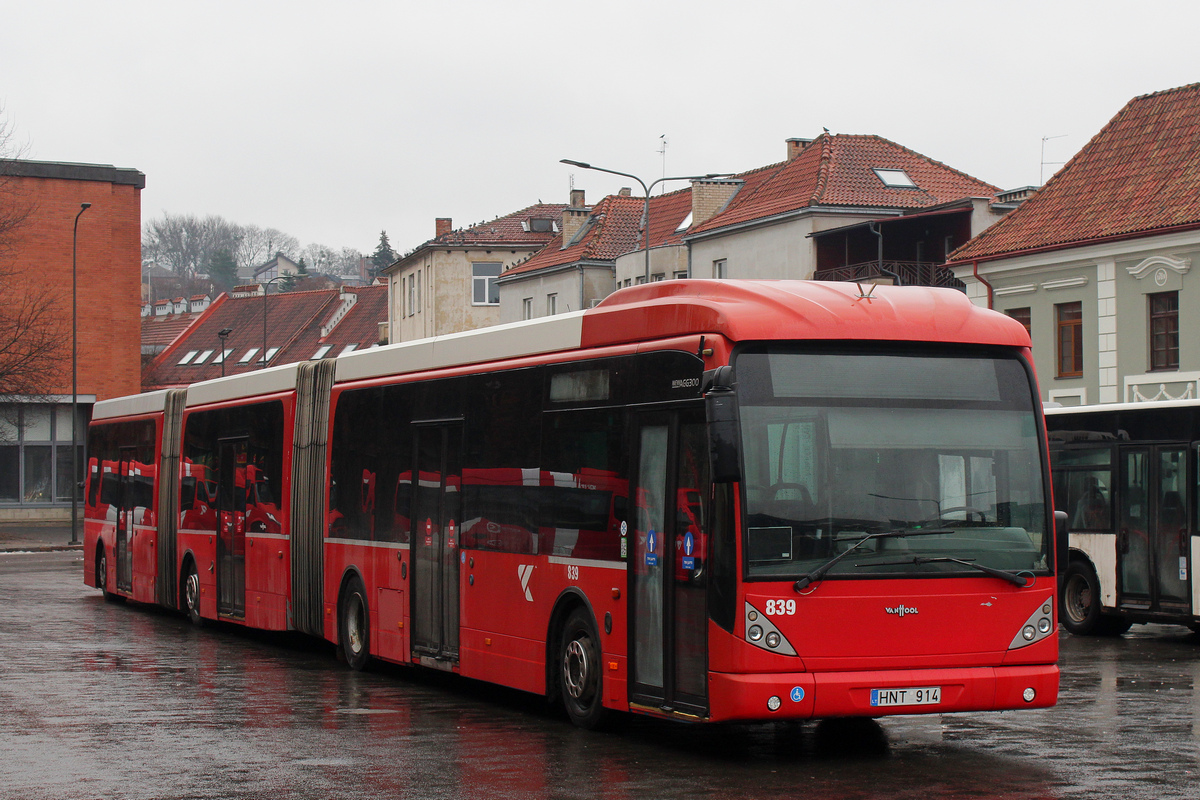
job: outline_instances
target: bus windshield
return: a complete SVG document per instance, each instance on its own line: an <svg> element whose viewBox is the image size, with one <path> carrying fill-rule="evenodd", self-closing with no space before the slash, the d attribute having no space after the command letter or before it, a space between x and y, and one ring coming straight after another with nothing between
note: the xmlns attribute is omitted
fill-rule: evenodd
<svg viewBox="0 0 1200 800"><path fill-rule="evenodd" d="M919 576L954 573L988 577L978 566L1013 572L1046 574L1049 550L1038 417L1029 374L1018 359L980 354L816 352L778 345L763 345L742 350L735 361L743 443L747 571L750 579L799 579L855 545L854 551L830 567L826 577ZM893 532L861 542L865 535Z"/></svg>

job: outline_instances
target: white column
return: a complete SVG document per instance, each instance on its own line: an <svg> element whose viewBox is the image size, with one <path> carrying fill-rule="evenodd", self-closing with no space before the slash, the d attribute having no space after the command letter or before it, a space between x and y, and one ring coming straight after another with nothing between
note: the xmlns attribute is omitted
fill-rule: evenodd
<svg viewBox="0 0 1200 800"><path fill-rule="evenodd" d="M1115 260L1108 260L1097 264L1097 310L1099 389L1099 403L1111 403L1120 401L1118 389L1117 339Z"/></svg>

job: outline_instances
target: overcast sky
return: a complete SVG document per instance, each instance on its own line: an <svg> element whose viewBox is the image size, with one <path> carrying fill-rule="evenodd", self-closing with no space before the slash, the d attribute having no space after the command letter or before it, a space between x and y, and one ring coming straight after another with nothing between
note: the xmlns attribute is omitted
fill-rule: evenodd
<svg viewBox="0 0 1200 800"><path fill-rule="evenodd" d="M40 2L5 3L0 51L0 101L3 117L28 159L112 164L144 171L143 222L170 213L222 216L233 222L278 228L308 243L373 251L384 229L396 251L407 251L434 235L434 217L452 217L455 228L500 216L537 202L566 202L572 177L591 203L631 182L563 166L560 157L585 161L652 179L663 176L662 136L666 136L665 170L670 175L740 171L783 160L787 137L813 138L822 131L880 135L1005 189L1040 183L1043 143L1046 161L1066 161L1132 97L1200 80L1200 2L1026 2L810 0L663 3L608 0L541 2L142 2Z"/></svg>

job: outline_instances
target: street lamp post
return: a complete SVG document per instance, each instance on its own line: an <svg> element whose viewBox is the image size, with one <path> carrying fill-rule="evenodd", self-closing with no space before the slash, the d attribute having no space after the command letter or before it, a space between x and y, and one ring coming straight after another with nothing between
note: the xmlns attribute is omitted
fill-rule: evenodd
<svg viewBox="0 0 1200 800"><path fill-rule="evenodd" d="M233 329L229 328L224 328L217 332L220 343L221 378L225 376L225 369L226 349L225 345L227 337L231 334Z"/></svg>
<svg viewBox="0 0 1200 800"><path fill-rule="evenodd" d="M268 311L267 296L268 294L267 287L271 284L281 279L286 276L278 275L262 283L264 300L263 317L263 339L261 357L264 370L267 366L267 317Z"/></svg>
<svg viewBox="0 0 1200 800"><path fill-rule="evenodd" d="M74 220L72 247L72 385L71 426L72 436L70 465L71 473L70 485L72 497L71 545L79 545L78 528L78 433L77 429L78 413L78 393L77 370L78 361L77 344L78 337L77 310L77 234L79 217L91 206L91 202L82 202Z"/></svg>
<svg viewBox="0 0 1200 800"><path fill-rule="evenodd" d="M649 203L651 190L658 184L668 181L683 180L704 180L722 177L726 177L733 173L711 173L703 175L665 177L654 180L648 185L638 176L628 173L595 166L590 163L561 158L559 162L585 169L631 178L639 183L643 189L644 195L644 205L641 226L643 231L644 247L644 283L650 283Z"/></svg>

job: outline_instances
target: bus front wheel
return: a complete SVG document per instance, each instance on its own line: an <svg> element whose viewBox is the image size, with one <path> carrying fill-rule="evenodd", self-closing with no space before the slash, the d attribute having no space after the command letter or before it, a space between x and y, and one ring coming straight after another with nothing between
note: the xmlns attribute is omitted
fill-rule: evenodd
<svg viewBox="0 0 1200 800"><path fill-rule="evenodd" d="M569 615L563 630L559 655L559 681L563 703L572 722L580 727L591 730L599 728L605 720L606 712L603 706L601 656L598 636L590 615L583 608L577 608Z"/></svg>
<svg viewBox="0 0 1200 800"><path fill-rule="evenodd" d="M1099 580L1093 568L1084 561L1076 559L1069 563L1064 580L1060 616L1063 626L1070 632L1077 635L1118 635L1129 629L1130 623L1120 618L1102 614Z"/></svg>
<svg viewBox="0 0 1200 800"><path fill-rule="evenodd" d="M342 606L340 639L343 654L347 663L353 670L360 671L366 668L370 658L369 610L366 593L361 580L354 576L347 585L343 597Z"/></svg>

